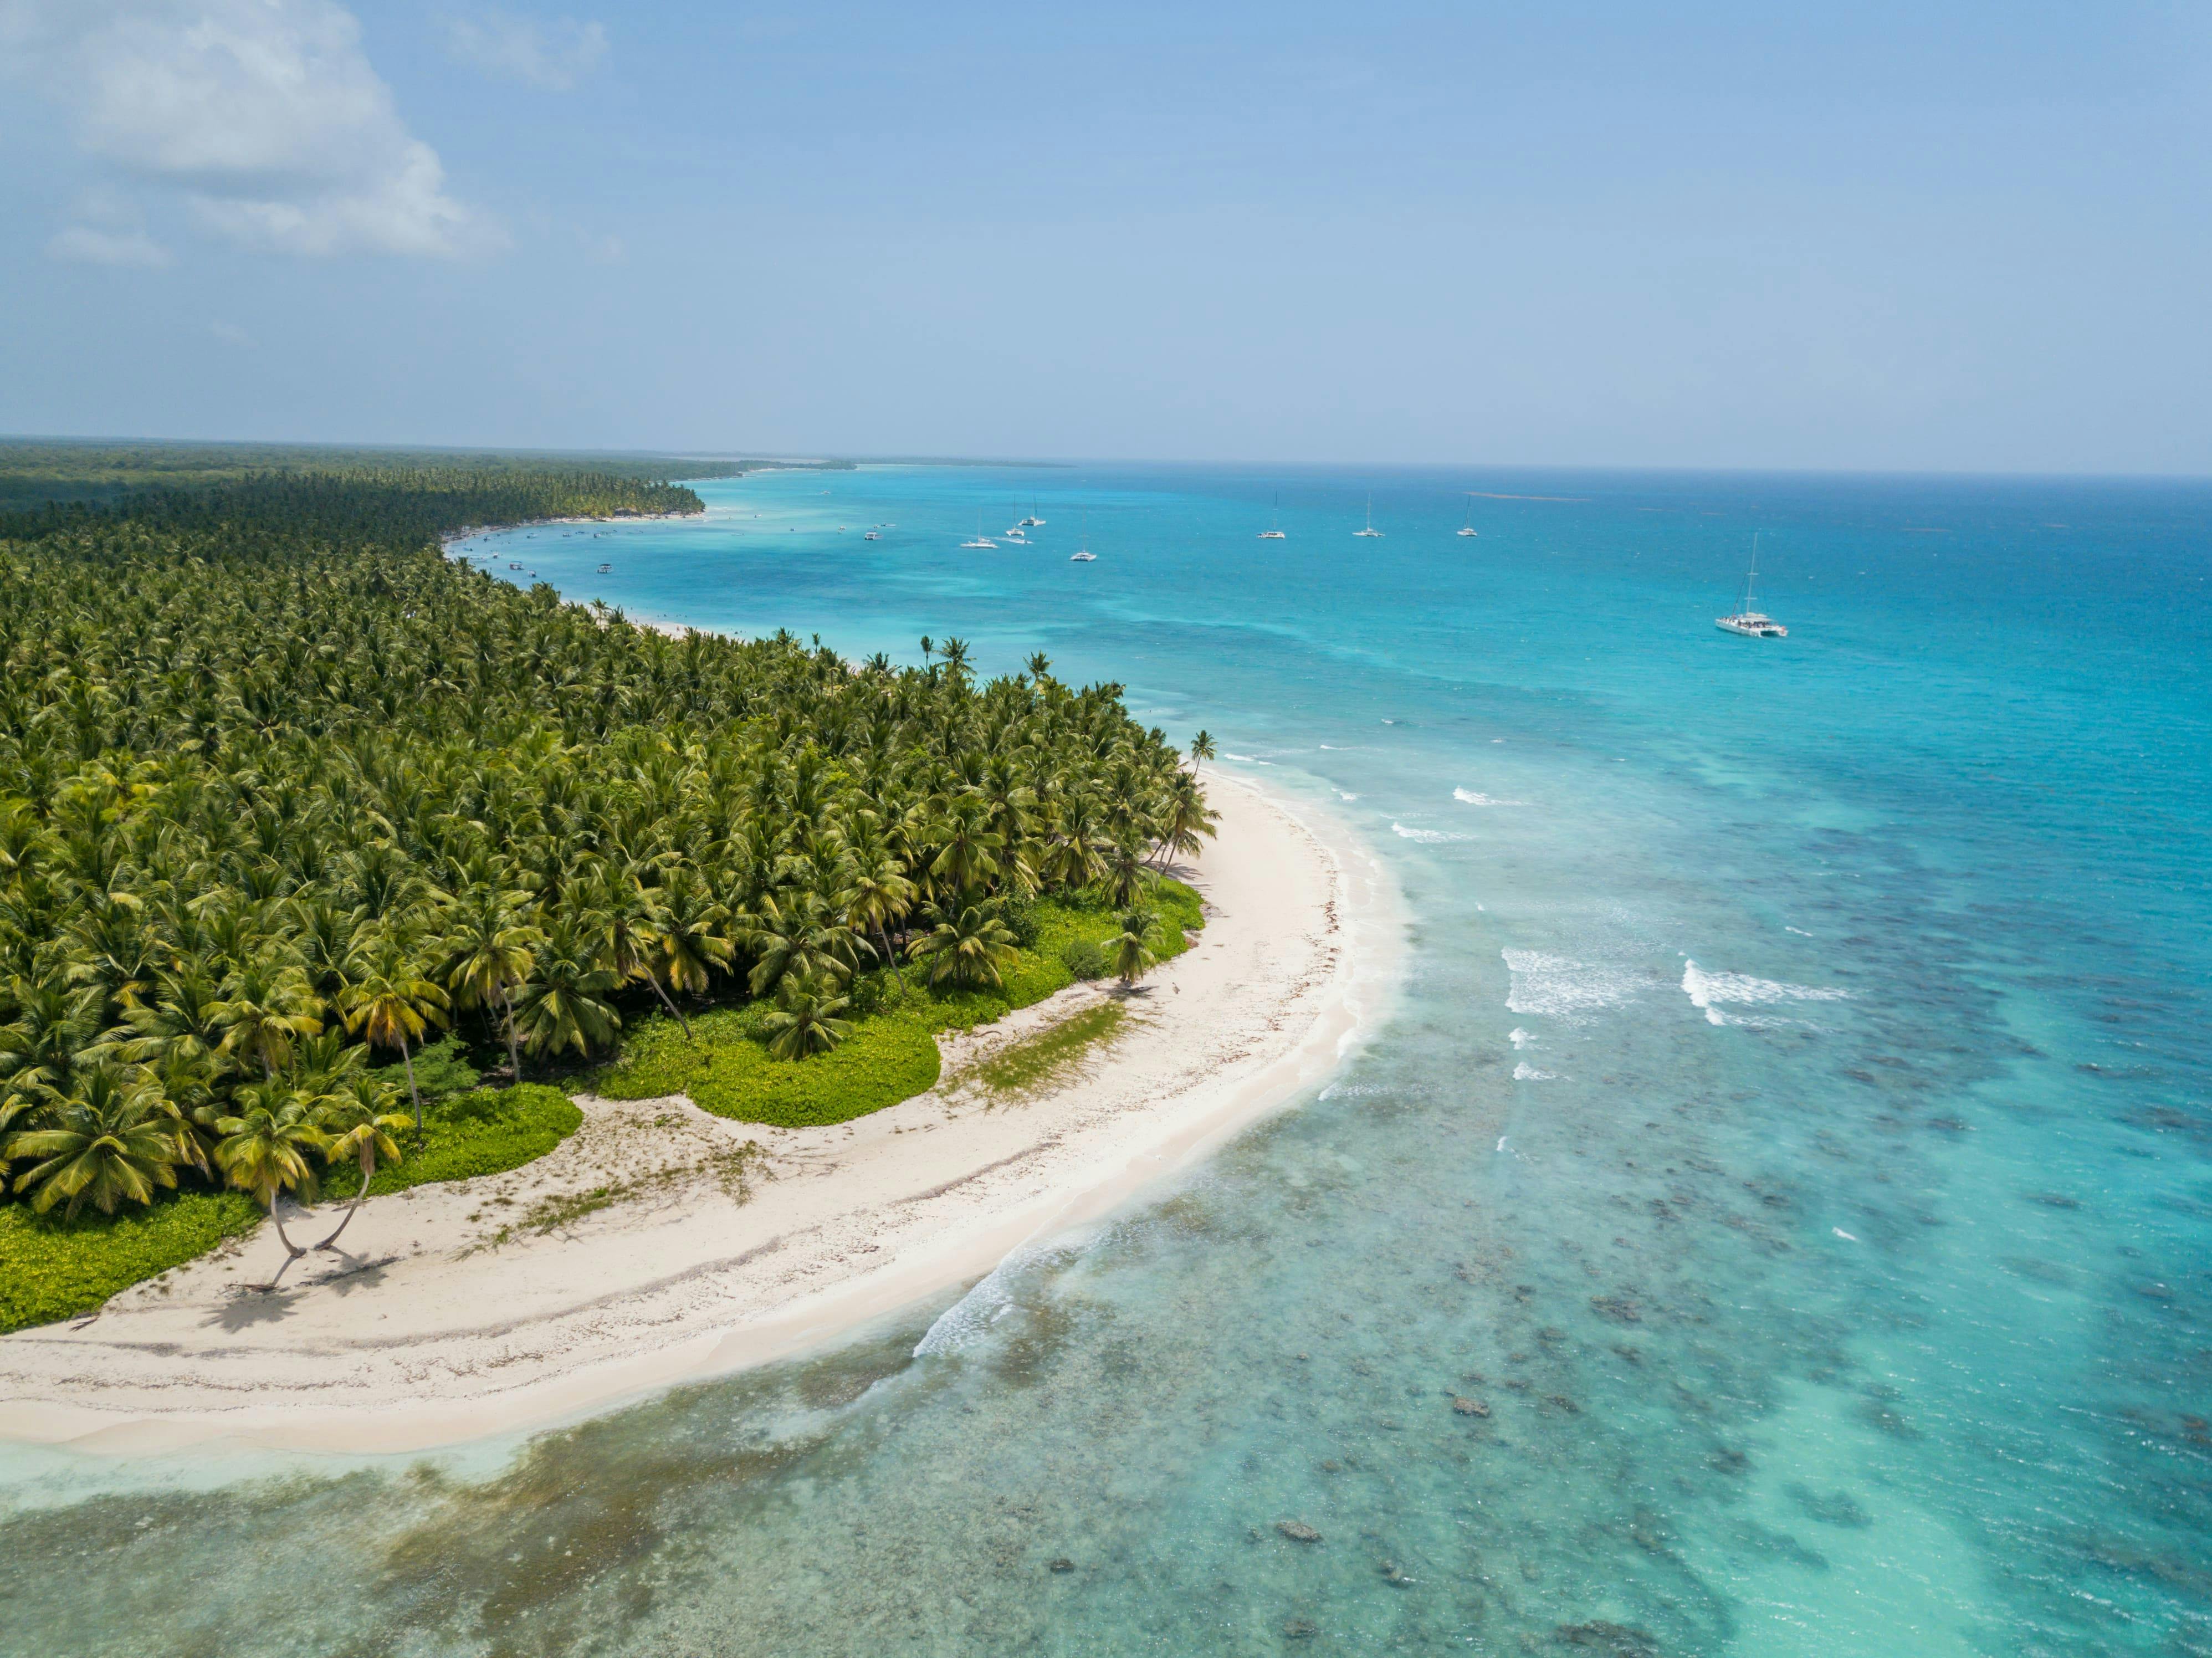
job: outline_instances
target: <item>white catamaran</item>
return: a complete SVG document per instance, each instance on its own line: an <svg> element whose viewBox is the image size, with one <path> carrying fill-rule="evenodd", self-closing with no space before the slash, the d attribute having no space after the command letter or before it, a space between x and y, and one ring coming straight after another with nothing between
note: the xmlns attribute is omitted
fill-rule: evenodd
<svg viewBox="0 0 2212 1658"><path fill-rule="evenodd" d="M1723 630L1748 637L1787 638L1787 628L1770 616L1755 610L1753 604L1759 537L1755 534L1744 600L1738 612L1717 618L1717 625Z"/></svg>
<svg viewBox="0 0 2212 1658"><path fill-rule="evenodd" d="M992 550L997 548L998 543L982 535L980 511L979 511L977 532L975 538L961 544L962 550Z"/></svg>
<svg viewBox="0 0 2212 1658"><path fill-rule="evenodd" d="M1468 503L1466 518L1462 527L1455 533L1462 537L1476 537L1480 532L1472 526L1472 501L1474 497L1470 492L1466 497Z"/></svg>
<svg viewBox="0 0 2212 1658"><path fill-rule="evenodd" d="M1366 521L1365 527L1353 534L1358 537L1382 537L1384 532L1375 528L1372 524L1371 507L1371 496L1367 502Z"/></svg>
<svg viewBox="0 0 2212 1658"><path fill-rule="evenodd" d="M1259 533L1258 539L1286 539L1285 534L1277 526L1279 497L1278 492L1271 513L1270 528Z"/></svg>

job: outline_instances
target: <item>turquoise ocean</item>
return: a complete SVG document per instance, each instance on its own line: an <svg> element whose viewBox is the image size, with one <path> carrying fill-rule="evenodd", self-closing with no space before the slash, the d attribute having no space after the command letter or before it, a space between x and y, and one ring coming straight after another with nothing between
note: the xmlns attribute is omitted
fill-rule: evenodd
<svg viewBox="0 0 2212 1658"><path fill-rule="evenodd" d="M45 1655L1739 1654L1766 1658L2212 1653L2212 487L2185 483L1467 471L1096 467L787 471L702 484L706 520L507 531L460 550L638 617L799 635L917 661L921 635L964 637L987 671L1044 650L1063 678L1120 682L1138 716L1334 822L1395 871L1412 918L1401 993L1334 1080L1096 1232L797 1363L684 1388L560 1430L436 1455L374 1460L213 1454L135 1461L0 1451L1 1650ZM1780 642L1725 635L1754 537ZM960 550L1031 514L1033 546Z"/></svg>

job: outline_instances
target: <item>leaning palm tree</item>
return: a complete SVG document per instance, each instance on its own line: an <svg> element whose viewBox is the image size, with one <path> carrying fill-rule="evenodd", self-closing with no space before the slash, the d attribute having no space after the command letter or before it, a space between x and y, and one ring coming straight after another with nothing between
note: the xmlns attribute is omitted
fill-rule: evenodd
<svg viewBox="0 0 2212 1658"><path fill-rule="evenodd" d="M929 983L967 989L1001 985L1001 969L1019 956L1013 935L991 906L974 897L943 912L932 931L909 946L909 955L927 963Z"/></svg>
<svg viewBox="0 0 2212 1658"><path fill-rule="evenodd" d="M864 933L871 926L875 929L884 961L903 986L903 977L889 938L888 925L905 916L916 898L915 884L906 878L896 858L883 851L858 864L848 884L836 901L851 926Z"/></svg>
<svg viewBox="0 0 2212 1658"><path fill-rule="evenodd" d="M1216 755L1216 745L1209 732L1202 729L1198 732L1190 743L1188 750L1194 774L1200 762L1213 759Z"/></svg>
<svg viewBox="0 0 2212 1658"><path fill-rule="evenodd" d="M407 1127L407 1118L392 1110L397 1094L386 1085L366 1076L356 1076L337 1093L325 1099L319 1112L319 1125L331 1138L325 1155L332 1163L350 1156L357 1160L362 1181L337 1227L313 1248L320 1250L332 1248L365 1199L380 1162L394 1165L402 1160L402 1151L392 1133Z"/></svg>
<svg viewBox="0 0 2212 1658"><path fill-rule="evenodd" d="M620 1025L619 1016L605 998L616 988L616 976L599 957L594 936L574 916L565 914L556 921L538 954L532 976L515 997L517 1024L525 1048L535 1056L572 1051L583 1057L611 1042Z"/></svg>
<svg viewBox="0 0 2212 1658"><path fill-rule="evenodd" d="M709 987L711 971L727 971L736 948L728 933L730 911L714 897L706 881L693 871L678 871L658 893L659 911L647 966L674 990L697 997Z"/></svg>
<svg viewBox="0 0 2212 1658"><path fill-rule="evenodd" d="M240 1088L235 1099L244 1108L239 1114L222 1119L217 1126L223 1137L216 1145L215 1157L230 1185L252 1194L269 1215L288 1258L263 1290L273 1292L289 1266L307 1251L289 1240L276 1203L288 1189L311 1199L316 1188L316 1175L307 1153L327 1154L329 1138L317 1123L307 1102L282 1084L264 1082Z"/></svg>
<svg viewBox="0 0 2212 1658"><path fill-rule="evenodd" d="M786 978L780 993L778 1007L765 1017L762 1027L769 1034L769 1052L778 1060L794 1060L833 1049L850 1033L850 1022L840 1017L849 1006L849 998L839 993L835 980Z"/></svg>
<svg viewBox="0 0 2212 1658"><path fill-rule="evenodd" d="M7 1143L8 1157L38 1160L15 1181L16 1192L33 1191L32 1208L41 1214L66 1199L65 1218L73 1220L88 1200L105 1214L113 1214L118 1199L148 1204L158 1187L174 1188L179 1124L158 1089L142 1069L108 1060L78 1071L68 1092L54 1096L50 1105L51 1126L16 1133Z"/></svg>
<svg viewBox="0 0 2212 1658"><path fill-rule="evenodd" d="M534 949L544 941L544 932L527 920L522 907L529 895L483 882L471 887L450 912L446 923L445 953L438 975L463 1007L497 1008L514 1078L520 1081L520 1069L512 1001L514 990L527 980L534 964Z"/></svg>
<svg viewBox="0 0 2212 1658"><path fill-rule="evenodd" d="M1120 933L1108 943L1114 969L1125 987L1132 987L1158 963L1157 948L1160 936L1158 920L1151 912L1140 908L1130 910L1120 918Z"/></svg>
<svg viewBox="0 0 2212 1658"><path fill-rule="evenodd" d="M678 1023L687 1039L692 1035L688 1021L670 998L653 965L660 940L662 910L655 895L644 886L634 871L622 875L608 872L592 887L586 914L598 932L598 953L621 986L642 981L649 985L665 1008Z"/></svg>
<svg viewBox="0 0 2212 1658"><path fill-rule="evenodd" d="M1219 814L1206 805L1204 796L1191 774L1178 773L1168 789L1164 816L1159 826L1160 841L1158 855L1162 868L1174 856L1194 857L1203 850L1201 837L1215 836Z"/></svg>
<svg viewBox="0 0 2212 1658"><path fill-rule="evenodd" d="M364 1037L372 1047L396 1048L400 1051L414 1107L416 1133L418 1139L424 1132L422 1106L411 1062L411 1051L433 1024L441 1024L451 1004L447 991L426 975L410 951L398 938L380 932L355 958L349 971L353 982L339 995L339 1006L348 1029Z"/></svg>

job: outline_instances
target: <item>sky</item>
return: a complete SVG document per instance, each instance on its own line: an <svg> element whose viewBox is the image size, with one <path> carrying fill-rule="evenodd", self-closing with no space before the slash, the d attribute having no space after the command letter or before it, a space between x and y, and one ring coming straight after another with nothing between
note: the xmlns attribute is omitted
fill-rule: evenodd
<svg viewBox="0 0 2212 1658"><path fill-rule="evenodd" d="M0 0L0 433L836 455L2212 474L2212 5L2208 0L1656 3L1116 3L500 4L395 0Z"/></svg>

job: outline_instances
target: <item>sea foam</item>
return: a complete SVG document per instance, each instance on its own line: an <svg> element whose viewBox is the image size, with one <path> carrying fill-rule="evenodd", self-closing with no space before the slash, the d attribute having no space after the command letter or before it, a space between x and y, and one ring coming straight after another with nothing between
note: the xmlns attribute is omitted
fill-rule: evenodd
<svg viewBox="0 0 2212 1658"><path fill-rule="evenodd" d="M1832 1001L1849 999L1849 993L1840 988L1813 987L1765 980L1735 973L1706 973L1693 961L1686 961L1681 987L1711 1025L1748 1023L1723 1012L1721 1005L1752 1005L1809 1001Z"/></svg>
<svg viewBox="0 0 2212 1658"><path fill-rule="evenodd" d="M1459 787L1454 789L1454 798L1462 803L1479 806L1519 806L1526 805L1524 801L1492 797L1479 792Z"/></svg>
<svg viewBox="0 0 2212 1658"><path fill-rule="evenodd" d="M1394 832L1401 837L1419 842L1428 843L1458 841L1468 839L1464 835L1443 831L1411 827L1393 820L1391 826Z"/></svg>
<svg viewBox="0 0 2212 1658"><path fill-rule="evenodd" d="M1514 1080L1545 1080L1556 1079L1556 1074L1540 1070L1523 1060L1517 1064L1513 1073Z"/></svg>
<svg viewBox="0 0 2212 1658"><path fill-rule="evenodd" d="M1510 1011L1577 1022L1600 1011L1635 999L1643 981L1627 969L1534 951L1507 949L1500 952L1513 977L1506 1005Z"/></svg>

